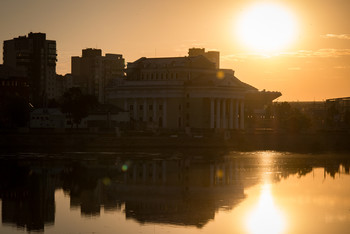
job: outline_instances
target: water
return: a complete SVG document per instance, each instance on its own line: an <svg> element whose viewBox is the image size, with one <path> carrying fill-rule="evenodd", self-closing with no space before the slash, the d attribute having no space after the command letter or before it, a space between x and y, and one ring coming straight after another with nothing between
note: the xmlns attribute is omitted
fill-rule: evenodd
<svg viewBox="0 0 350 234"><path fill-rule="evenodd" d="M235 152L204 152L195 150L186 152L118 152L82 153L77 152L54 154L22 153L10 155L1 155L0 160L0 233L8 234L36 232L51 233L232 233L347 233L350 225L350 178L349 173L350 157L344 154L300 154L264 151L247 153Z"/></svg>

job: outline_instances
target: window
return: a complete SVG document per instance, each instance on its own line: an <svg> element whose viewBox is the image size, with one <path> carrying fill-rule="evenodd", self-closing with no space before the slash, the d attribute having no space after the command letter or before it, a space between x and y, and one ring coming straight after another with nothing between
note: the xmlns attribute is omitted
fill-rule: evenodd
<svg viewBox="0 0 350 234"><path fill-rule="evenodd" d="M130 111L133 110L133 105L130 105L129 108Z"/></svg>
<svg viewBox="0 0 350 234"><path fill-rule="evenodd" d="M149 105L149 110L153 110L153 105L151 105L153 104Z"/></svg>
<svg viewBox="0 0 350 234"><path fill-rule="evenodd" d="M140 105L139 108L139 110L143 110L143 105Z"/></svg>
<svg viewBox="0 0 350 234"><path fill-rule="evenodd" d="M163 110L163 105L159 105L159 110Z"/></svg>

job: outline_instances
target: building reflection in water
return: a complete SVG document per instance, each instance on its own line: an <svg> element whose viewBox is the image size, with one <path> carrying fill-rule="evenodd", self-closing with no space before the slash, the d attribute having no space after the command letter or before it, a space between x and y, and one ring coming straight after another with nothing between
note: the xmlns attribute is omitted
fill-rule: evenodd
<svg viewBox="0 0 350 234"><path fill-rule="evenodd" d="M23 166L19 165L16 161L6 162L2 161L0 168L0 198L2 201L2 221L3 225L14 225L19 228L25 229L28 231L32 231L43 230L45 225L53 225L55 217L55 206L54 193L56 185L55 182L56 176L52 174L53 170L48 170L44 168Z"/></svg>
<svg viewBox="0 0 350 234"><path fill-rule="evenodd" d="M295 174L302 176L312 171L313 167L324 167L325 176L334 176L338 173L349 173L349 162L343 159L333 160L326 158L299 157L294 155L288 156L276 153L262 154L229 154L225 156L206 155L174 156L163 157L161 154L156 156L134 155L122 157L118 155L101 158L95 155L87 155L83 157L75 155L64 155L65 159L58 160L22 158L18 160L14 158L8 159L0 159L0 198L2 202L2 225L11 225L31 231L43 231L45 226L54 224L55 218L55 205L54 194L56 189L63 189L65 193L69 195L71 209L80 209L81 215L91 217L99 217L102 207L107 211L125 212L126 219L132 219L140 223L154 223L192 226L200 228L215 218L215 214L220 210L231 210L246 198L245 190L253 185L260 183L274 183ZM286 226L286 221L282 212L275 205L268 184L261 191L260 200L247 219L248 229L253 233L259 233L257 227L262 231L267 224L269 233L278 233Z"/></svg>

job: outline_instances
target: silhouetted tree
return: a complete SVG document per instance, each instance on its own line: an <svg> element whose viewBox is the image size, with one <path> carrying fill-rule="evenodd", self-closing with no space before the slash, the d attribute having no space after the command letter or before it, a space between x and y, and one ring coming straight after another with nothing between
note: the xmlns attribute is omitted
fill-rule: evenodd
<svg viewBox="0 0 350 234"><path fill-rule="evenodd" d="M338 108L337 108L335 103L333 103L327 108L326 121L328 126L332 128L337 127L337 126L339 122L339 117L340 119Z"/></svg>
<svg viewBox="0 0 350 234"><path fill-rule="evenodd" d="M284 103L276 103L273 108L275 113L277 124L277 128L285 130L289 132L298 132L307 130L311 125L311 120L304 114L299 110L295 108L292 108L290 104L286 102L282 102Z"/></svg>
<svg viewBox="0 0 350 234"><path fill-rule="evenodd" d="M48 108L59 108L60 107L60 103L57 101L55 100L57 99L49 99L48 102L48 106L47 104Z"/></svg>
<svg viewBox="0 0 350 234"><path fill-rule="evenodd" d="M98 104L96 97L92 95L87 95L83 94L79 88L71 88L62 96L62 100L61 109L63 113L67 113L69 118L71 119L72 128L75 123L77 127L80 124L82 119L88 116L89 110L91 109Z"/></svg>
<svg viewBox="0 0 350 234"><path fill-rule="evenodd" d="M350 127L350 111L348 110L347 109L344 115L344 122L347 128L349 129Z"/></svg>
<svg viewBox="0 0 350 234"><path fill-rule="evenodd" d="M1 97L0 110L0 127L5 128L10 128L23 127L27 126L28 120L29 122L29 117L30 109L29 104L24 98L17 96L3 96Z"/></svg>

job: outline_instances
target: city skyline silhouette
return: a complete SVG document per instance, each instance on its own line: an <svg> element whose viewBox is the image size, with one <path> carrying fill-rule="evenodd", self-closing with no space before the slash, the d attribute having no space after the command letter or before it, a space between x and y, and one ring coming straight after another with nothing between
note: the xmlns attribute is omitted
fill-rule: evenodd
<svg viewBox="0 0 350 234"><path fill-rule="evenodd" d="M277 51L260 51L249 48L243 43L237 30L241 15L257 2L255 1L225 1L218 4L206 1L188 3L181 1L174 3L161 3L157 1L137 3L105 0L101 2L85 1L61 1L57 3L50 1L41 1L31 2L18 0L14 1L3 0L1 4L1 23L0 40L4 41L33 32L47 33L47 39L56 41L58 58L56 72L63 75L70 72L70 58L80 54L83 48L98 48L107 53L122 54L127 62L132 62L141 57L170 57L185 56L188 48L197 47L220 51L221 67L235 70L236 74L241 80L258 88L283 92L278 101L321 101L326 99L349 96L350 52L347 10L350 2L340 0L329 2L307 1L286 1L279 3L292 17L296 28L294 38L288 45Z"/></svg>

